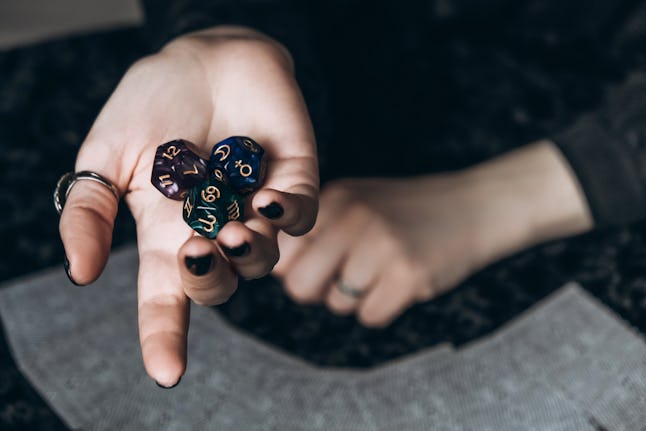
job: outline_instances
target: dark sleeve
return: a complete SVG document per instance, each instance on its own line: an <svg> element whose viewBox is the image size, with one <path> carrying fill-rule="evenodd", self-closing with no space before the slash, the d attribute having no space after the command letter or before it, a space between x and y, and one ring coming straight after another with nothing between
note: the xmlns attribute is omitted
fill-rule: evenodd
<svg viewBox="0 0 646 431"><path fill-rule="evenodd" d="M634 73L628 77L624 83L610 90L604 104L598 111L582 116L570 127L552 138L568 160L577 176L585 193L597 227L619 226L646 219L646 73Z"/></svg>
<svg viewBox="0 0 646 431"><path fill-rule="evenodd" d="M284 0L143 0L146 17L146 33L155 50L172 39L186 33L219 25L241 25L253 28L262 32L286 45L299 45L298 40L309 39L308 28L308 9L296 2Z"/></svg>

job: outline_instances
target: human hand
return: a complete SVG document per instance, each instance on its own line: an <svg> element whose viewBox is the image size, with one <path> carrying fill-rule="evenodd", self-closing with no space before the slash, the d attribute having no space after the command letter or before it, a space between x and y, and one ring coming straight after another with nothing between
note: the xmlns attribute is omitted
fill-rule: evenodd
<svg viewBox="0 0 646 431"><path fill-rule="evenodd" d="M286 290L295 300L305 303L323 302L337 314L355 313L365 326L385 326L413 303L428 300L452 288L475 271L496 260L539 242L588 230L593 225L585 200L566 163L552 144L544 141L461 172L407 179L370 179L340 180L325 187L321 194L319 219L310 233L300 238L279 237L281 257L273 272L283 280Z"/></svg>
<svg viewBox="0 0 646 431"><path fill-rule="evenodd" d="M79 152L75 169L94 171L109 179L124 197L136 221L140 263L138 281L139 333L144 363L148 374L162 386L170 387L178 382L186 367L186 341L190 298L198 304L213 305L225 302L237 287L237 277L256 278L268 273L278 260L277 231L282 230L292 235L301 235L311 229L317 213L318 173L314 137L305 105L294 78L291 58L283 47L252 30L236 27L221 27L181 37L172 42L161 51L138 62L130 68L100 113ZM246 199L245 222L229 222L214 241L195 235L182 218L182 202L166 199L150 182L153 161L157 145L179 138L194 142L204 158L213 144L231 135L248 135L264 146L268 170L263 187ZM69 277L78 284L88 284L99 276L108 258L117 202L108 189L92 181L80 181L72 188L60 220L60 231L69 263Z"/></svg>

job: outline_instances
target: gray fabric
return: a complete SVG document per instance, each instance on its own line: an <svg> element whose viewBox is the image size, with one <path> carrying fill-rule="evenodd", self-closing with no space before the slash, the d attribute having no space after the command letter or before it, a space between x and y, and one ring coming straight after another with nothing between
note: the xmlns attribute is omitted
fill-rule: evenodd
<svg viewBox="0 0 646 431"><path fill-rule="evenodd" d="M159 390L143 371L137 337L136 306L136 249L130 246L114 254L102 278L90 288L73 288L60 269L21 280L0 290L0 312L17 365L72 429L168 430L210 429L227 430L383 430L470 430L584 430L589 429L646 430L646 346L643 339L575 284L570 284L495 333L455 351L445 344L370 370L321 369L290 356L229 326L212 310L193 306L189 339L189 365L180 385L171 390Z"/></svg>

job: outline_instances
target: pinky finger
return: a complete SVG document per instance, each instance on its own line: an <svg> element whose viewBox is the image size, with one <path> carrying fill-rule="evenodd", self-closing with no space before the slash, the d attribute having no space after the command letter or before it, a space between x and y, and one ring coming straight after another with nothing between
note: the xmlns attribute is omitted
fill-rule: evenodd
<svg viewBox="0 0 646 431"><path fill-rule="evenodd" d="M411 274L402 269L394 269L384 274L374 287L359 305L357 311L357 316L360 322L367 327L386 327L416 301L416 291L419 289L418 282L411 280Z"/></svg>

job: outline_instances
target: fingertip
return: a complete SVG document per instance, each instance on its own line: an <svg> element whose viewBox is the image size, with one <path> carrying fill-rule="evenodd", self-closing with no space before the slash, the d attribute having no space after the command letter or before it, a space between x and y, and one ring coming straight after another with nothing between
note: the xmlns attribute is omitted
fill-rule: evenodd
<svg viewBox="0 0 646 431"><path fill-rule="evenodd" d="M252 204L253 210L269 221L275 226L294 236L302 235L310 231L314 225L318 209L318 201L310 196L302 194L291 193L270 189L262 189L256 193L253 199Z"/></svg>
<svg viewBox="0 0 646 431"><path fill-rule="evenodd" d="M180 248L178 251L178 255L180 267L186 268L186 258L196 258L214 254L217 252L217 248L214 243L214 242L204 237L198 235L194 235L187 240Z"/></svg>
<svg viewBox="0 0 646 431"><path fill-rule="evenodd" d="M170 386L167 386L163 385L156 381L155 382L157 386L163 389L171 389L175 387L180 383L181 379L181 376L176 382L176 383Z"/></svg>
<svg viewBox="0 0 646 431"><path fill-rule="evenodd" d="M160 386L167 388L171 388L177 384L185 372L186 362L186 339L178 334L174 337L167 334L151 335L142 345L142 354L144 358L144 364L147 374Z"/></svg>
<svg viewBox="0 0 646 431"><path fill-rule="evenodd" d="M276 220L281 218L284 214L284 209L282 205L277 202L271 202L269 205L258 208L258 211L265 217L271 220Z"/></svg>
<svg viewBox="0 0 646 431"><path fill-rule="evenodd" d="M322 294L315 288L306 287L305 283L299 282L294 274L289 274L288 276L281 279L284 288L289 297L297 303L303 305L315 304L322 300Z"/></svg>
<svg viewBox="0 0 646 431"><path fill-rule="evenodd" d="M80 181L72 189L63 209L59 224L59 230L67 262L66 271L71 281L77 285L85 285L93 282L99 277L109 258L114 221L117 211L117 203L112 194L104 186L88 181Z"/></svg>
<svg viewBox="0 0 646 431"><path fill-rule="evenodd" d="M178 256L183 292L197 304L207 306L218 305L227 301L237 288L237 277L226 260L219 251L215 242L199 236L193 236L181 246Z"/></svg>
<svg viewBox="0 0 646 431"><path fill-rule="evenodd" d="M388 298L383 298L370 293L365 300L360 303L356 311L357 319L362 325L368 328L379 329L388 326L401 311L396 312L392 311L388 312L384 310L381 303L384 299L388 300ZM378 301L375 301L375 297L377 297Z"/></svg>
<svg viewBox="0 0 646 431"><path fill-rule="evenodd" d="M393 321L383 316L374 315L369 312L358 310L357 318L361 324L367 328L374 329L382 329L388 326Z"/></svg>
<svg viewBox="0 0 646 431"><path fill-rule="evenodd" d="M222 230L218 236L217 241L222 250L227 257L238 274L244 279L255 279L263 277L271 271L279 259L280 254L278 248L276 237L277 233L275 227L266 221L259 218L254 218L245 223L235 222L228 223Z"/></svg>
<svg viewBox="0 0 646 431"><path fill-rule="evenodd" d="M61 231L61 236L64 252L64 266L68 277L72 283L78 286L84 286L90 284L99 278L108 260L110 252L111 241L106 244L99 238L103 235L86 235Z"/></svg>
<svg viewBox="0 0 646 431"><path fill-rule="evenodd" d="M242 223L238 221L233 221L228 223L227 223L218 235L217 242L223 250L228 249L235 249L245 245L243 244L252 244L254 241L255 235L253 231Z"/></svg>

